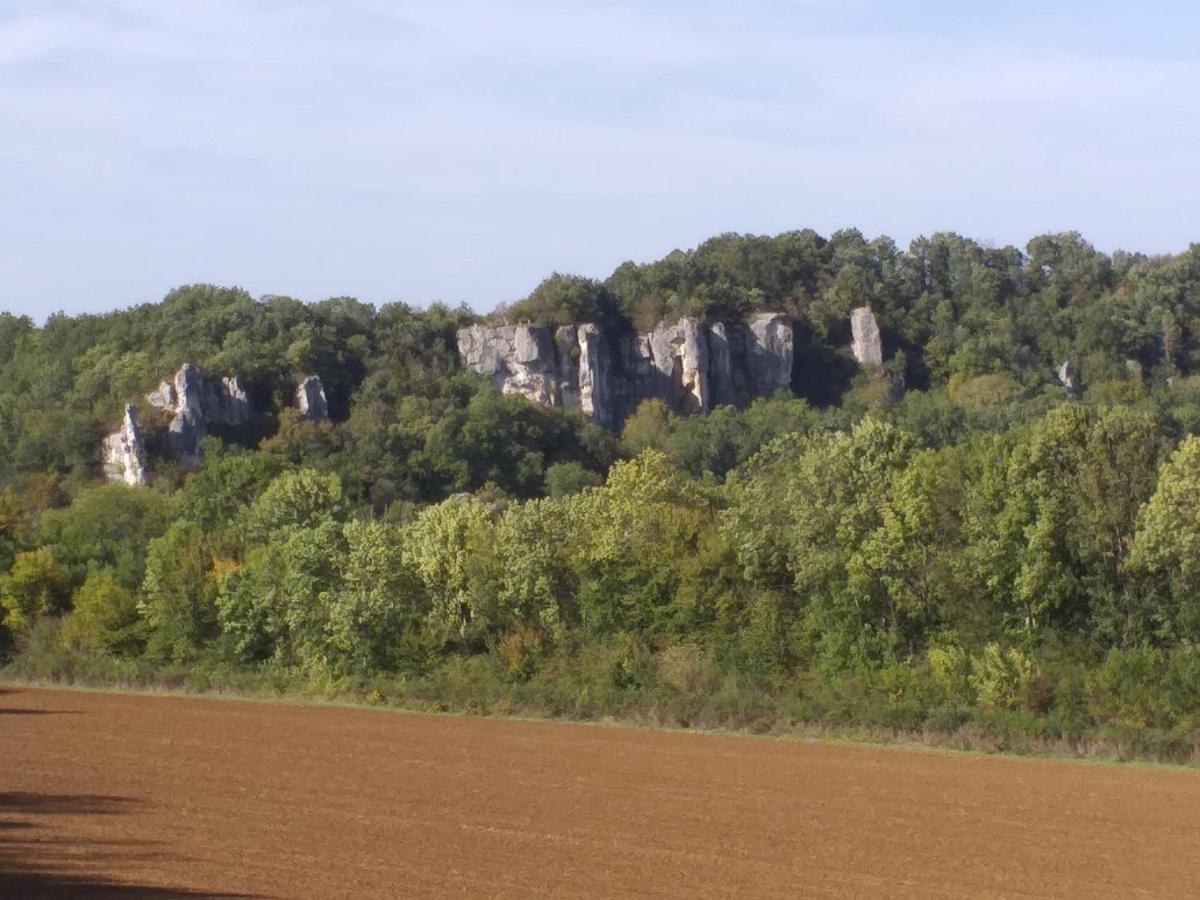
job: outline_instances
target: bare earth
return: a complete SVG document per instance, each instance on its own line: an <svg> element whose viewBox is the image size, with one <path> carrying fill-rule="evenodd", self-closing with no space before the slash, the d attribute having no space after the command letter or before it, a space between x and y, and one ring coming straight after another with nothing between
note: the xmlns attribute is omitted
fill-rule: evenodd
<svg viewBox="0 0 1200 900"><path fill-rule="evenodd" d="M1194 773L533 722L408 715L379 711L9 688L0 693L0 896L472 896L1086 897L1195 896L1200 892L1200 775Z"/></svg>

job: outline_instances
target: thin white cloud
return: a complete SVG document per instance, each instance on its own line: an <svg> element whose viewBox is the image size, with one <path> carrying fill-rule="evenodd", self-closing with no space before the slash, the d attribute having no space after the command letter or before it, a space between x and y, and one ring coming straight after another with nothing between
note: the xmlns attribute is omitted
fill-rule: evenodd
<svg viewBox="0 0 1200 900"><path fill-rule="evenodd" d="M66 243L64 222L78 223L78 234L136 235L166 262L205 259L211 279L250 282L257 272L263 290L297 289L273 283L269 272L301 266L269 237L312 230L310 257L321 238L379 250L381 261L346 252L355 262L321 277L353 287L365 278L369 298L398 277L419 296L450 295L487 303L526 289L545 271L656 253L713 231L852 224L905 236L945 227L1019 241L1046 222L1096 232L1144 229L1148 250L1188 226L1178 221L1153 222L1156 195L1200 138L1200 62L1158 60L973 36L877 32L869 36L818 26L822 7L793 3L786 17L728 4L699 5L684 14L654 3L444 2L208 0L76 0L70 3L18 3L0 26L0 206L37 212L0 221L0 242ZM513 267L501 271L439 263L437 246L461 243L464 229ZM40 275L10 260L0 271L7 283L37 286ZM1171 189L1171 203L1200 199L1200 185L1187 178ZM409 250L394 272L380 234ZM1100 184L1120 208L1104 212Z"/></svg>

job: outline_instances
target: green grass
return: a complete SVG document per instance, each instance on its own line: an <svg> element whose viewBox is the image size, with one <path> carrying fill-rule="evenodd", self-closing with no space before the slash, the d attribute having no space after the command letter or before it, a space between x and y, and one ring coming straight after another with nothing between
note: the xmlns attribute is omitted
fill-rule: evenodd
<svg viewBox="0 0 1200 900"><path fill-rule="evenodd" d="M753 729L733 724L680 724L673 712L659 704L633 707L622 713L575 717L503 702L474 708L426 699L410 702L349 689L314 692L298 675L288 687L278 680L262 679L260 673L243 673L237 684L216 684L207 676L187 684L185 674L175 670L159 680L149 676L139 683L34 678L19 674L10 666L0 670L0 684L12 688L26 687L87 692L321 707L453 717L476 716L534 722L736 737L743 739L831 744L849 747L1084 764L1129 766L1195 773L1197 758L1183 762L1159 759L1147 754L1131 753L1099 736L1064 745L1030 736L1000 740L985 733L918 731L833 723L776 721Z"/></svg>

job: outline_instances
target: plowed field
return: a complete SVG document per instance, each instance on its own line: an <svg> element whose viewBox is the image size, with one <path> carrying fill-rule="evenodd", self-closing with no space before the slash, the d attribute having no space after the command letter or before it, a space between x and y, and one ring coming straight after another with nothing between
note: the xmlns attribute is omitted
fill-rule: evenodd
<svg viewBox="0 0 1200 900"><path fill-rule="evenodd" d="M0 896L255 896L300 897L445 896L1111 897L1200 896L1200 775L1194 773L533 722L408 715L378 711L10 688L0 694Z"/></svg>

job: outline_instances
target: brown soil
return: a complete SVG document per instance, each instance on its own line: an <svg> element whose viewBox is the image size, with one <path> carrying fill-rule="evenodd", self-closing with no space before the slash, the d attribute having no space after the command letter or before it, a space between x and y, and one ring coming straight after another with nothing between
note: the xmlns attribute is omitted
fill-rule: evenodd
<svg viewBox="0 0 1200 900"><path fill-rule="evenodd" d="M0 896L103 894L116 897L241 895L289 897L468 896L1089 897L1193 896L1200 887L1200 775L1186 772L532 722L409 715L377 711L13 688L0 693Z"/></svg>

